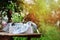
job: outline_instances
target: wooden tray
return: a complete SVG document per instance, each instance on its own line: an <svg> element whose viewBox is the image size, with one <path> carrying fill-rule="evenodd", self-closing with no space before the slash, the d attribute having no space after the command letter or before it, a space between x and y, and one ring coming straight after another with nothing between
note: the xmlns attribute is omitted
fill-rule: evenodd
<svg viewBox="0 0 60 40"><path fill-rule="evenodd" d="M31 40L32 37L40 38L41 34L42 33L38 34L37 33L29 34L12 34L4 32L0 32L0 39L3 40L13 40L12 37L27 37L27 40ZM4 37L4 38L3 39L3 37Z"/></svg>

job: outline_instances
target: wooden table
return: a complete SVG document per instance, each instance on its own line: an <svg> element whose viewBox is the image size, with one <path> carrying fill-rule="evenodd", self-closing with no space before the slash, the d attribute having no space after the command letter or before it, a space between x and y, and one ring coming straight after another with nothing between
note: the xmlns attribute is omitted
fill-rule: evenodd
<svg viewBox="0 0 60 40"><path fill-rule="evenodd" d="M4 32L0 32L0 40L13 40L12 37L27 37L27 40L31 40L32 37L40 38L41 34L33 33L35 34L12 34Z"/></svg>

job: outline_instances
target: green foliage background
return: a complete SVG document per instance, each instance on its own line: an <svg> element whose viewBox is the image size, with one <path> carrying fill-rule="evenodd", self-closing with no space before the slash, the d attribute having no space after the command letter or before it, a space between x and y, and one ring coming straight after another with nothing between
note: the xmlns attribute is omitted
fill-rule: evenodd
<svg viewBox="0 0 60 40"><path fill-rule="evenodd" d="M33 38L30 40L60 40L60 28L57 27L57 26L49 24L48 22L47 25L44 21L44 17L47 18L46 16L49 14L51 14L51 11L54 10L58 9L60 5L60 0L57 1L59 2L55 2L55 0L33 0L35 1L35 5L28 6L30 5L26 4L25 5L27 10L28 10L35 13L35 14L38 20L39 18L40 21L39 26L40 24L39 29L42 34L42 35L39 39L37 38ZM21 40L26 40L26 39L21 38ZM17 38L16 39L20 40L19 37ZM30 7L31 7L31 8L30 9ZM15 40L15 39L14 39L14 40Z"/></svg>

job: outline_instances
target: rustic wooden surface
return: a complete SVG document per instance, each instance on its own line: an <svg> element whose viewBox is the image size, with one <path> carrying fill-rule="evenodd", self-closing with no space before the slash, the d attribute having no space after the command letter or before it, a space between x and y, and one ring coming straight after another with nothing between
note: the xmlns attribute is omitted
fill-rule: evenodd
<svg viewBox="0 0 60 40"><path fill-rule="evenodd" d="M41 36L41 32L40 34L35 33L33 34L13 34L4 32L0 32L0 39L3 40L13 40L11 38L16 36L17 37L27 37L27 40L29 40L33 37L39 38Z"/></svg>
<svg viewBox="0 0 60 40"><path fill-rule="evenodd" d="M36 36L40 36L41 34L42 33L38 34L37 33L31 34L13 34L4 32L0 32L0 36L19 36L23 37L26 36L24 37L29 36L33 36L31 37Z"/></svg>

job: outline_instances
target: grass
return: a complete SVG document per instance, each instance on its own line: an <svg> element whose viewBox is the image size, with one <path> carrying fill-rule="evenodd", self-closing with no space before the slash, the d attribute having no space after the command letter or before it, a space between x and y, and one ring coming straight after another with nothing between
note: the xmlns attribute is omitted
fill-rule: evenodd
<svg viewBox="0 0 60 40"><path fill-rule="evenodd" d="M58 31L58 28L56 26L48 24L42 24L42 27L41 27L43 35L41 36L40 40L60 40L60 31Z"/></svg>

